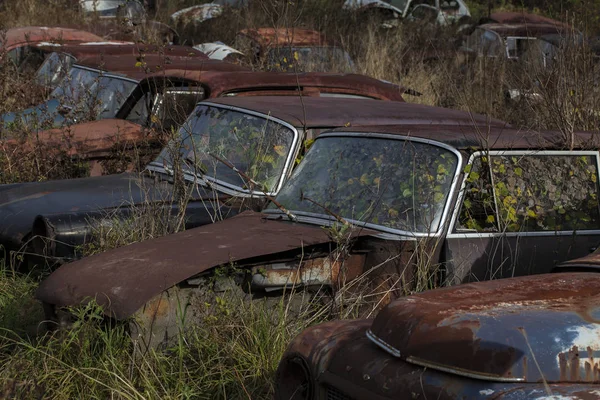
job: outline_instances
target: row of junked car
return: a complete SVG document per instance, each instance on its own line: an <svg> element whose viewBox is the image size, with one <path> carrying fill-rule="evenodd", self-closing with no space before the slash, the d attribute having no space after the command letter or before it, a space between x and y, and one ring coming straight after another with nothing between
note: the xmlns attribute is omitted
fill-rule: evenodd
<svg viewBox="0 0 600 400"><path fill-rule="evenodd" d="M374 320L334 322L309 329L293 342L280 365L277 380L277 398L452 398L544 398L552 394L593 399L597 374L596 275L584 271L594 269L596 256L564 263L592 252L600 240L598 135L591 132L576 132L571 149L562 144L560 133L516 130L504 122L471 113L402 102L402 87L357 75L258 73L224 62L207 60L199 51L175 46L160 51L123 44L81 44L33 47L43 53L38 71L43 86L69 93L80 75L95 73L82 87L89 87L105 78L123 79L128 83L102 84L111 95L126 87L102 120L69 126L68 132L80 132L77 140L95 150L98 161L126 132L125 143L141 142L142 125L179 129L176 134L158 153L141 175L129 173L50 182L12 184L0 186L0 243L7 249L23 253L28 262L60 265L40 286L36 296L42 301L49 321L62 322L70 318L67 308L96 300L110 320L131 320L135 340L151 347L169 342L178 332L177 320L194 321L194 305L204 304L207 285L215 285L214 270L235 263L235 284L254 294L277 294L287 290L317 287L335 291L367 273L376 288L392 294L409 292L421 265L435 266L435 285L463 284L392 301ZM185 212L185 231L79 259L82 245L94 237L95 228L135 216L135 207L148 204L163 208L168 216ZM69 73L56 81L39 69L52 59ZM515 278L510 277L548 272L562 262L560 269L581 271ZM187 202L179 201L181 181L193 189ZM65 132L51 130L38 136L49 141ZM343 247L338 232L345 232L351 241Z"/></svg>

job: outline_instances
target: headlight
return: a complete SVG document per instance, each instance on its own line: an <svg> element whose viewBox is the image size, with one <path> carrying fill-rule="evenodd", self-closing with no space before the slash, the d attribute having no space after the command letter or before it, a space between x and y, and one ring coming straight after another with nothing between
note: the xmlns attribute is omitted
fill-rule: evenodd
<svg viewBox="0 0 600 400"><path fill-rule="evenodd" d="M275 400L309 400L313 398L313 393L314 387L308 366L306 362L302 357L296 355L285 357L280 363L277 372L276 379Z"/></svg>
<svg viewBox="0 0 600 400"><path fill-rule="evenodd" d="M35 218L32 229L32 246L35 254L46 256L53 256L55 253L55 234L47 219L41 216Z"/></svg>

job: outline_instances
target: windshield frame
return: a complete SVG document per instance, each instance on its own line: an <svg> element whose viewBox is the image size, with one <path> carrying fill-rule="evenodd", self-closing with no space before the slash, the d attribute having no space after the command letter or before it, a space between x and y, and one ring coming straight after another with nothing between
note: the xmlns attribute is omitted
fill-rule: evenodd
<svg viewBox="0 0 600 400"><path fill-rule="evenodd" d="M215 103L208 101L201 101L195 106L206 106L239 112L257 117L280 124L291 130L293 134L292 142L290 146L291 151L288 152L281 175L278 180L274 190L266 193L267 196L273 197L280 191L293 169L294 162L299 152L300 133L296 127L288 122L279 118L270 115L236 106ZM189 170L185 169L183 171L184 179L205 186L214 187L219 191L237 197L251 198L261 197L265 197L265 193L260 190L249 190L233 184L200 173L196 174ZM157 160L154 160L146 166L146 170L165 174L171 176L172 168L170 171L165 169ZM190 117L195 114L195 108Z"/></svg>
<svg viewBox="0 0 600 400"><path fill-rule="evenodd" d="M346 221L356 226L371 229L387 235L408 237L440 237L449 224L449 216L458 183L463 167L463 157L460 151L454 147L438 141L411 136L370 132L330 132L319 135L315 141L322 139L336 137L353 137L409 141L436 146L444 149L454 154L457 158L456 168L452 177L452 181L448 190L448 195L445 202L438 227L435 232L415 232L391 228L376 224L353 219L342 216ZM324 226L330 225L336 222L336 218L325 213L321 214L290 209L289 211L297 217L297 221L300 222ZM278 209L265 209L262 212L272 217L280 218L285 213Z"/></svg>

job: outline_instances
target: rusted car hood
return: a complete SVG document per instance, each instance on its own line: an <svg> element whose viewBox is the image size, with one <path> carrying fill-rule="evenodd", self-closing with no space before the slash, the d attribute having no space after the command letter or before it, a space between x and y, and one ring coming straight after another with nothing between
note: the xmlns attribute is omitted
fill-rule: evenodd
<svg viewBox="0 0 600 400"><path fill-rule="evenodd" d="M256 257L284 252L318 244L327 243L331 240L323 229L317 226L265 219L262 213L246 212L227 220L167 236L134 244L96 255L62 266L41 283L36 295L41 301L61 307L76 305L88 299L94 299L104 307L106 313L118 319L128 318L145 303L166 289L213 267ZM371 232L361 231L360 236Z"/></svg>
<svg viewBox="0 0 600 400"><path fill-rule="evenodd" d="M600 354L600 275L592 273L565 273L540 275L467 284L425 292L396 301L380 312L368 333L369 337L386 351L411 363L459 375L494 381L538 382L544 379L548 382L600 381L598 362Z"/></svg>

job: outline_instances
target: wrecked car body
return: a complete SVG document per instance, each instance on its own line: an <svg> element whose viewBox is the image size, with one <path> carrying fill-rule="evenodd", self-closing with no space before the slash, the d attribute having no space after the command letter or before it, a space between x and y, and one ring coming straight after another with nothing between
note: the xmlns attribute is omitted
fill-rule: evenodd
<svg viewBox="0 0 600 400"><path fill-rule="evenodd" d="M67 261L77 257L77 253L83 243L92 239L94 228L89 220L115 219L129 213L132 207L139 206L145 190L152 194L154 185L168 185L171 189L170 196L159 202L151 195L147 196L149 204L162 204L175 215L179 212L175 186L177 176L176 171L181 171L183 183L194 189L194 195L186 206L186 227L190 228L212 222L216 217L225 218L246 209L263 209L266 198L276 194L305 150L305 141L314 139L322 130L347 125L370 125L374 122L392 124L417 121L428 123L458 122L467 123L473 117L468 113L394 101L378 101L359 99L286 96L235 96L216 99L200 103L172 141L147 168L149 172L142 174L126 174L115 177L102 177L7 185L0 186L0 217L3 221L0 234L0 242L8 252L27 248L28 255L43 255L50 263ZM225 164L212 157L202 158L186 149L192 143L211 144L211 134L215 147L222 143L230 149L228 155L217 155ZM250 185L228 166L228 162L250 173L255 183ZM281 143L264 143L260 140L265 133L277 133L272 139ZM267 146L259 159L250 158L252 150L259 150ZM121 185L111 188L111 179L127 181ZM92 196L85 196L88 187L95 188ZM52 246L53 241L60 241L64 246ZM475 116L481 121L487 121L485 117ZM336 113L328 112L335 107Z"/></svg>
<svg viewBox="0 0 600 400"><path fill-rule="evenodd" d="M34 142L25 143L21 140L5 141L5 144L23 146L42 143L47 147L55 146L61 151L65 151L64 143L69 143L65 155L88 164L90 176L121 172L132 168L141 169L156 156L172 131L176 131L191 113L198 102L207 98L243 96L303 96L359 98L396 101L403 101L404 88L365 76L352 74L249 72L232 64L210 61L197 64L186 62L186 69L169 69L149 74L140 73L144 77L113 118L72 125L65 129L54 129L37 132ZM132 160L131 165L119 162L117 166L112 165L127 151L138 154L138 160ZM166 66L175 68L174 63Z"/></svg>
<svg viewBox="0 0 600 400"><path fill-rule="evenodd" d="M13 28L6 31L0 42L0 61L5 52L7 58L13 62L20 70L24 64L34 64L28 67L36 70L44 59L38 55L30 55L31 50L37 46L50 45L50 46L68 44L75 44L87 42L103 42L103 38L92 33L75 29L56 27L21 27L19 28Z"/></svg>
<svg viewBox="0 0 600 400"><path fill-rule="evenodd" d="M482 57L505 58L511 60L517 60L526 52L528 48L535 45L537 38L548 35L568 35L576 32L573 28L566 24L539 15L513 12L499 12L492 14L481 22L467 38L460 50L463 55L474 57Z"/></svg>
<svg viewBox="0 0 600 400"><path fill-rule="evenodd" d="M331 42L323 35L317 31L298 28L259 28L241 30L237 35L235 47L243 53L248 55L253 63L264 66L267 70L297 72L353 72L355 68L353 61L347 52L337 44Z"/></svg>
<svg viewBox="0 0 600 400"><path fill-rule="evenodd" d="M248 0L216 0L208 3L188 7L177 11L170 16L171 23L175 25L186 25L192 23L199 24L208 20L221 16L227 7L238 8L247 6Z"/></svg>
<svg viewBox="0 0 600 400"><path fill-rule="evenodd" d="M396 19L421 20L428 19L434 21L438 24L443 26L464 21L470 17L470 12L467 5L462 0L450 1L442 1L438 0L426 2L422 2L410 0L345 0L343 7L346 9L363 11L377 10L386 16L388 21Z"/></svg>
<svg viewBox="0 0 600 400"><path fill-rule="evenodd" d="M597 398L599 377L596 365L600 325L595 317L600 301L597 288L600 282L598 273L573 273L549 274L466 284L428 291L396 300L378 313L374 320L336 321L308 328L292 341L281 361L277 373L275 399L288 400L340 398L344 399L402 399L425 398L448 399L549 399L564 398L582 400Z"/></svg>
<svg viewBox="0 0 600 400"><path fill-rule="evenodd" d="M47 102L19 112L6 113L0 116L4 132L15 127L30 130L57 128L86 120L113 118L124 102L134 91L140 79L139 76L162 69L166 66L180 67L193 66L195 58L200 65L212 65L204 54L192 49L185 48L185 56L180 56L157 53L136 53L137 49L134 44L121 46L106 46L108 52L91 55L92 48L83 50L86 55L76 59L68 55L63 57L52 55L48 62L40 67L43 71L36 78L53 88ZM231 64L232 69L242 69Z"/></svg>
<svg viewBox="0 0 600 400"><path fill-rule="evenodd" d="M456 119L454 126L433 120L429 125L408 125L344 128L321 134L270 205L260 214L244 214L207 226L109 251L62 266L40 285L38 296L53 311L95 299L109 316L121 319L133 316L158 323L150 343L174 333L172 323L183 316L174 314L175 304L203 304L204 284L213 270L231 264L244 275L240 284L255 294L307 287L325 287L336 291L357 277L372 274L367 284L394 297L425 283L417 266L427 263L427 278L441 285L547 272L558 262L585 254L600 237L600 209L594 195L597 190L598 150L560 150L556 143L557 134L514 131L501 125L478 125ZM352 236L343 256L338 253L341 239L333 234L343 228ZM283 232L290 237L280 239L286 249L261 251L266 242L281 237ZM581 148L598 139L591 133L579 133L577 144ZM480 140L483 126L488 133L485 144ZM119 284L104 276L120 276ZM296 247L287 243L295 237ZM138 283L124 286L125 280Z"/></svg>
<svg viewBox="0 0 600 400"><path fill-rule="evenodd" d="M169 44L176 44L178 40L178 34L174 29L167 25L158 21L148 19L145 7L139 0L80 0L79 5L83 13L86 17L91 30L107 39L118 40L143 40L157 33L164 43Z"/></svg>

